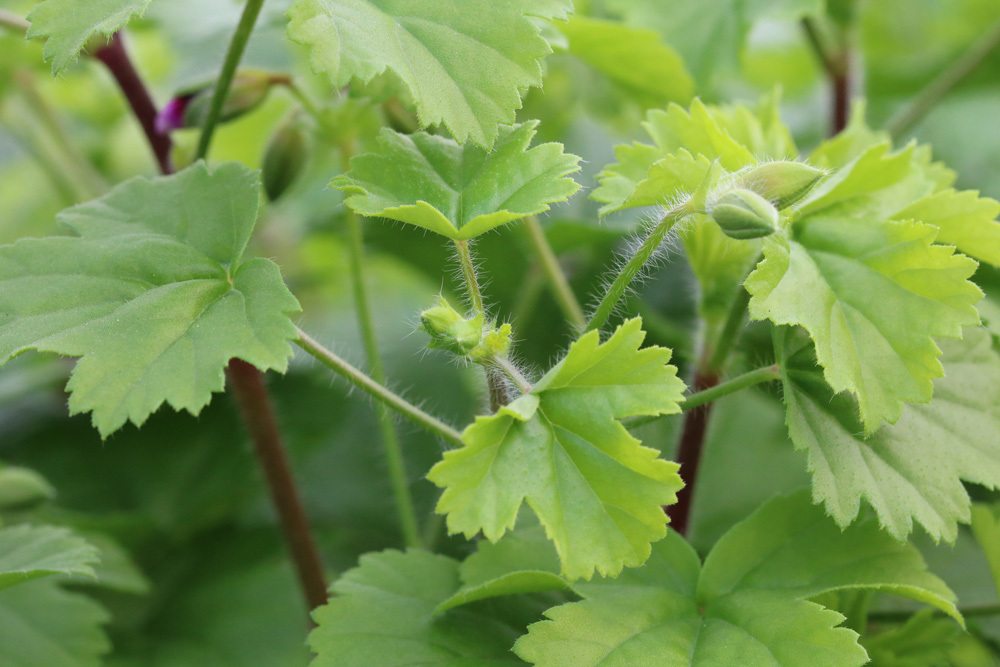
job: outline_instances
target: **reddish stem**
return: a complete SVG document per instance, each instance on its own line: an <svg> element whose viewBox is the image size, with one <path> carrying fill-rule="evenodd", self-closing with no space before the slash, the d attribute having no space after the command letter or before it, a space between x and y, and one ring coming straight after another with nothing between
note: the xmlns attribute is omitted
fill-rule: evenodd
<svg viewBox="0 0 1000 667"><path fill-rule="evenodd" d="M689 527L691 508L709 419L713 403L707 403L685 413L677 460L680 465L680 473L685 482L685 486L677 495L677 502L666 509L672 527L682 535L686 535ZM694 376L693 391L701 391L716 386L719 382L719 376L715 373L700 371Z"/></svg>
<svg viewBox="0 0 1000 667"><path fill-rule="evenodd" d="M256 367L234 358L227 367L231 388L240 406L245 425L254 443L255 453L266 480L273 503L278 513L282 530L297 571L304 595L310 610L326 603L327 589L321 560L300 499L262 373ZM156 128L157 109L147 88L135 69L123 44L120 34L115 34L108 45L96 51L93 55L106 65L119 85L142 128L163 174L170 174L174 172L170 157L172 143L169 135L159 133Z"/></svg>
<svg viewBox="0 0 1000 667"><path fill-rule="evenodd" d="M851 90L852 86L851 71L848 54L844 53L840 59L838 68L830 76L832 91L832 107L830 136L838 134L846 128L849 121L851 102Z"/></svg>
<svg viewBox="0 0 1000 667"><path fill-rule="evenodd" d="M153 100L127 53L120 33L116 33L107 45L95 51L93 56L104 63L118 84L123 94L130 105L134 115L141 125L161 172L168 175L173 172L170 154L172 145L169 135L158 132L156 128L157 109Z"/></svg>

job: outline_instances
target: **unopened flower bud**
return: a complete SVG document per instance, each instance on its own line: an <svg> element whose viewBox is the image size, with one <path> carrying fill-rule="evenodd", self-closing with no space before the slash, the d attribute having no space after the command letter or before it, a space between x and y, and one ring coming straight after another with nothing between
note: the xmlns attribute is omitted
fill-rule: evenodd
<svg viewBox="0 0 1000 667"><path fill-rule="evenodd" d="M158 116L156 122L157 132L166 133L177 129L200 127L208 113L214 93L216 81L194 87L180 92L166 104ZM273 85L287 83L288 77L257 70L241 70L235 75L226 100L223 105L219 121L227 122L253 110L264 101Z"/></svg>
<svg viewBox="0 0 1000 667"><path fill-rule="evenodd" d="M467 356L479 345L483 337L483 317L479 315L473 318L467 319L454 309L444 297L438 296L437 305L423 311L420 315L422 328L431 336L429 347L437 349L444 349L461 356Z"/></svg>
<svg viewBox="0 0 1000 667"><path fill-rule="evenodd" d="M774 205L755 192L744 189L733 189L723 194L713 203L708 212L728 237L741 240L758 238L770 235L775 231L778 221L778 212Z"/></svg>
<svg viewBox="0 0 1000 667"><path fill-rule="evenodd" d="M54 497L55 491L47 481L37 473L31 470L18 467L10 466L8 467L0 467L0 509L23 509L31 507Z"/></svg>
<svg viewBox="0 0 1000 667"><path fill-rule="evenodd" d="M262 163L262 181L265 192L270 202L279 199L295 181L306 165L308 156L308 146L302 125L293 118L281 125L271 138L266 148Z"/></svg>
<svg viewBox="0 0 1000 667"><path fill-rule="evenodd" d="M824 174L823 170L801 162L791 161L774 161L764 163L754 167L741 174L739 181L741 186L755 192L781 209L795 202L807 193Z"/></svg>
<svg viewBox="0 0 1000 667"><path fill-rule="evenodd" d="M497 329L490 329L485 332L480 343L470 352L470 356L474 361L482 363L488 360L506 357L510 348L512 333L512 326L508 323L504 323Z"/></svg>

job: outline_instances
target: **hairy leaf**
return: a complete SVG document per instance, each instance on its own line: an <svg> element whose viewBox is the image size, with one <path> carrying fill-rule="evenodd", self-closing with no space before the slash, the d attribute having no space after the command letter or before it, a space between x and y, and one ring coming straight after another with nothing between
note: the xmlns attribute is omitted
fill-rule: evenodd
<svg viewBox="0 0 1000 667"><path fill-rule="evenodd" d="M642 446L618 421L630 416L679 413L684 387L669 362L670 351L659 347L639 349L644 337L639 318L623 323L607 341L601 344L598 331L589 332L572 345L564 358L536 384L533 391L491 416L478 418L462 435L466 446L448 453L430 472L429 479L445 489L436 509L448 515L448 529L471 537L480 531L493 542L515 525L518 510L525 500L538 517L559 553L563 574L569 578L590 578L595 570L608 576L645 561L650 552L650 543L665 536L667 522L661 506L676 502L676 493L682 486L675 464L657 458L657 451Z"/></svg>
<svg viewBox="0 0 1000 667"><path fill-rule="evenodd" d="M419 664L443 667L472 667L476 665L523 665L509 650L519 630L472 607L465 607L435 616L437 606L456 592L460 584L458 561L421 551L386 551L363 556L358 567L347 572L333 585L331 602L313 612L317 627L309 636L309 645L316 654L312 667L368 667L375 665L390 667Z"/></svg>
<svg viewBox="0 0 1000 667"><path fill-rule="evenodd" d="M421 133L404 135L385 129L379 136L379 151L358 156L351 161L351 172L335 178L332 185L348 193L346 204L361 215L385 217L414 225L453 239L471 239L508 222L547 211L550 204L567 200L580 186L567 176L578 171L579 158L563 153L561 144L547 143L528 149L538 123L531 121L520 125L502 128L496 144L490 152L472 145L460 146L447 138Z"/></svg>
<svg viewBox="0 0 1000 667"><path fill-rule="evenodd" d="M44 59L52 61L52 74L58 74L73 62L91 38L100 35L109 37L123 27L135 16L143 14L151 0L87 0L83 2L76 0L44 0L35 6L26 19L30 22L27 38L43 37L46 41L43 51Z"/></svg>
<svg viewBox="0 0 1000 667"><path fill-rule="evenodd" d="M515 646L518 656L543 667L650 664L711 666L735 664L772 665L862 665L869 659L853 631L838 627L844 616L805 599L830 590L884 590L923 600L954 614L953 596L940 580L928 573L917 550L882 533L874 522L854 525L843 532L801 493L772 500L724 536L701 567L695 551L674 533L655 545L653 555L644 567L624 572L619 578L575 586L585 600L556 607L545 612L549 620L534 624Z"/></svg>
<svg viewBox="0 0 1000 667"><path fill-rule="evenodd" d="M534 9L534 0L495 2L491 0L296 0L290 11L289 37L309 47L314 70L327 73L338 89L354 79L366 82L386 71L391 71L414 102L421 125L443 124L461 144L469 140L481 146L490 147L497 137L497 125L513 122L523 94L529 87L541 85L541 60L551 51L532 16L551 17L564 13L566 3L546 3Z"/></svg>
<svg viewBox="0 0 1000 667"><path fill-rule="evenodd" d="M260 184L255 173L233 163L210 170L200 163L176 175L155 179L138 178L126 182L99 199L64 211L59 217L77 236L23 240L0 248L0 363L28 349L80 357L69 383L71 413L92 411L94 424L105 437L129 420L139 425L164 402L197 414L224 385L224 367L235 356L263 369L286 369L296 329L288 317L299 305L284 285L277 266L266 259L246 259L243 254L256 220Z"/></svg>
<svg viewBox="0 0 1000 667"><path fill-rule="evenodd" d="M885 426L866 439L857 416L857 402L848 394L836 394L826 383L809 347L796 352L779 349L778 354L789 357L782 367L788 427L795 446L806 451L813 478L813 493L840 525L848 525L858 514L862 500L870 503L886 530L902 540L917 521L935 539L955 540L958 522L968 522L970 501L962 480L1000 488L1000 357L993 351L989 334L981 329L966 330L964 341L943 341L945 376L937 381L931 403L909 406L895 425Z"/></svg>
<svg viewBox="0 0 1000 667"><path fill-rule="evenodd" d="M0 590L34 579L56 574L95 577L93 566L99 561L98 551L86 541L63 528L43 526L18 525L0 528Z"/></svg>
<svg viewBox="0 0 1000 667"><path fill-rule="evenodd" d="M65 591L55 581L35 581L24 585L0 591L0 663L6 667L97 667L102 664L101 657L111 649L110 644L101 626L110 619L106 611L86 596Z"/></svg>

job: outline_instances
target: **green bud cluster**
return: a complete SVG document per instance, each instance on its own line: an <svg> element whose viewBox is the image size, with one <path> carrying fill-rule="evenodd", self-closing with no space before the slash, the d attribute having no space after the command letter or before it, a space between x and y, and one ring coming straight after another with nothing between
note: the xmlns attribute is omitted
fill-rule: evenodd
<svg viewBox="0 0 1000 667"><path fill-rule="evenodd" d="M482 314L469 318L462 316L443 296L439 296L436 305L420 313L421 326L431 339L429 347L433 349L442 349L477 363L485 363L492 359L506 357L510 347L512 332L510 324L504 323L498 327L488 326Z"/></svg>

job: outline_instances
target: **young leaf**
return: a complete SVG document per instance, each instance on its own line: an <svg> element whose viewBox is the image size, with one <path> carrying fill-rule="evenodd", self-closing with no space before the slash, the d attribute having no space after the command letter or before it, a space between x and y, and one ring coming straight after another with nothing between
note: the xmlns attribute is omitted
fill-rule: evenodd
<svg viewBox="0 0 1000 667"><path fill-rule="evenodd" d="M0 590L35 579L55 574L95 577L93 566L99 561L98 551L86 541L63 528L43 526L18 525L0 528Z"/></svg>
<svg viewBox="0 0 1000 667"><path fill-rule="evenodd" d="M52 74L57 75L73 62L90 39L98 35L109 37L128 23L133 17L143 14L151 0L89 0L82 2L75 0L44 0L35 6L27 16L30 26L27 35L28 39L39 37L47 40L43 50L44 59L52 61Z"/></svg>
<svg viewBox="0 0 1000 667"><path fill-rule="evenodd" d="M650 554L650 544L666 534L666 519L661 506L676 502L676 493L682 486L676 464L658 459L656 451L642 446L619 421L630 416L678 413L685 388L668 362L670 351L659 347L639 349L645 335L637 318L623 324L602 344L597 331L590 331L572 345L564 358L535 385L533 391L491 416L478 418L463 434L465 446L447 453L428 475L429 479L445 489L436 509L448 515L448 529L471 537L480 531L493 542L514 526L519 508L526 501L536 514L559 553L563 574L569 578L590 578L595 570L605 575L616 575L623 567L640 565Z"/></svg>
<svg viewBox="0 0 1000 667"><path fill-rule="evenodd" d="M974 305L983 294L968 278L975 272L976 263L944 246L933 245L935 228L918 222L880 221L867 218L814 215L796 221L786 238L777 235L764 240L764 258L744 284L752 297L749 307L751 318L804 326L816 344L817 357L834 392L848 391L856 395L865 432L874 432L883 421L896 422L906 402L925 402L931 399L933 379L943 374L934 337L959 337L963 326L979 324L979 317Z"/></svg>
<svg viewBox="0 0 1000 667"><path fill-rule="evenodd" d="M506 223L547 211L550 204L565 201L580 188L568 175L578 172L579 157L563 153L561 144L547 143L529 149L538 121L530 121L521 125L501 127L496 145L489 151L470 145L460 146L447 138L421 133L406 136L386 129L379 135L379 151L352 158L350 173L334 178L333 185L348 194L346 204L360 215L385 217L420 227L452 239L471 239Z"/></svg>
<svg viewBox="0 0 1000 667"><path fill-rule="evenodd" d="M298 303L285 287L276 264L264 259L244 259L244 251L256 220L260 186L254 173L234 163L211 169L200 163L176 175L155 179L137 178L124 183L100 199L64 211L59 217L77 236L23 240L0 248L0 363L28 349L80 357L68 386L71 412L93 411L93 423L105 437L129 420L139 425L163 403L198 413L224 385L224 369L230 358L238 357L262 369L285 371L296 331L288 315L298 310Z"/></svg>
<svg viewBox="0 0 1000 667"><path fill-rule="evenodd" d="M568 665L651 664L704 666L737 664L861 666L868 658L852 630L836 627L844 616L805 599L830 590L885 590L928 602L955 615L952 594L942 582L927 572L917 549L883 534L873 521L856 524L843 532L801 493L770 501L722 538L701 568L694 550L673 532L653 547L654 554L643 568L624 572L619 578L574 586L585 599L546 611L549 620L534 624L515 646L516 653L533 664L544 666Z"/></svg>
<svg viewBox="0 0 1000 667"><path fill-rule="evenodd" d="M0 664L12 667L99 667L103 662L100 658L112 648L102 628L109 619L108 613L85 595L64 591L55 581L35 581L28 584L0 591Z"/></svg>
<svg viewBox="0 0 1000 667"><path fill-rule="evenodd" d="M317 627L309 636L309 645L316 654L312 667L368 667L372 665L391 667L430 663L442 667L470 667L474 665L523 665L509 650L519 630L474 608L466 607L435 616L435 608L459 588L458 562L446 557L413 550L407 552L389 551L362 556L358 567L347 572L332 586L331 602L313 612Z"/></svg>
<svg viewBox="0 0 1000 667"><path fill-rule="evenodd" d="M646 108L658 107L671 102L687 102L693 94L693 82L678 54L652 30L630 27L619 23L576 15L558 29L567 37L570 53L613 81L630 97Z"/></svg>
<svg viewBox="0 0 1000 667"><path fill-rule="evenodd" d="M824 503L828 512L843 527L857 517L862 499L871 504L885 530L903 540L917 521L935 539L955 540L958 522L969 522L969 498L961 480L996 488L1000 487L1000 358L992 349L990 335L980 328L965 331L965 341L943 341L945 376L936 381L933 401L924 405L909 405L900 420L865 439L857 414L857 403L850 395L836 394L825 382L810 347L794 352L790 343L779 344L788 429L797 448L807 451L809 468L813 476L813 498Z"/></svg>
<svg viewBox="0 0 1000 667"><path fill-rule="evenodd" d="M387 70L393 74L414 102L422 126L442 123L461 144L469 140L488 149L497 137L497 125L513 122L523 94L529 87L541 85L541 61L551 50L532 17L545 17L564 11L566 2L546 4L534 10L534 0L518 0L500 3L489 0L464 0L460 3L422 0L401 3L390 0L296 0L290 10L289 37L309 47L314 70L327 73L337 89L356 79L367 82Z"/></svg>
<svg viewBox="0 0 1000 667"><path fill-rule="evenodd" d="M894 218L900 220L915 219L939 228L937 242L952 245L965 254L1000 268L1000 221L996 220L1000 212L1000 203L993 199L980 197L978 192L948 189L934 193L915 202L906 208L894 214Z"/></svg>

